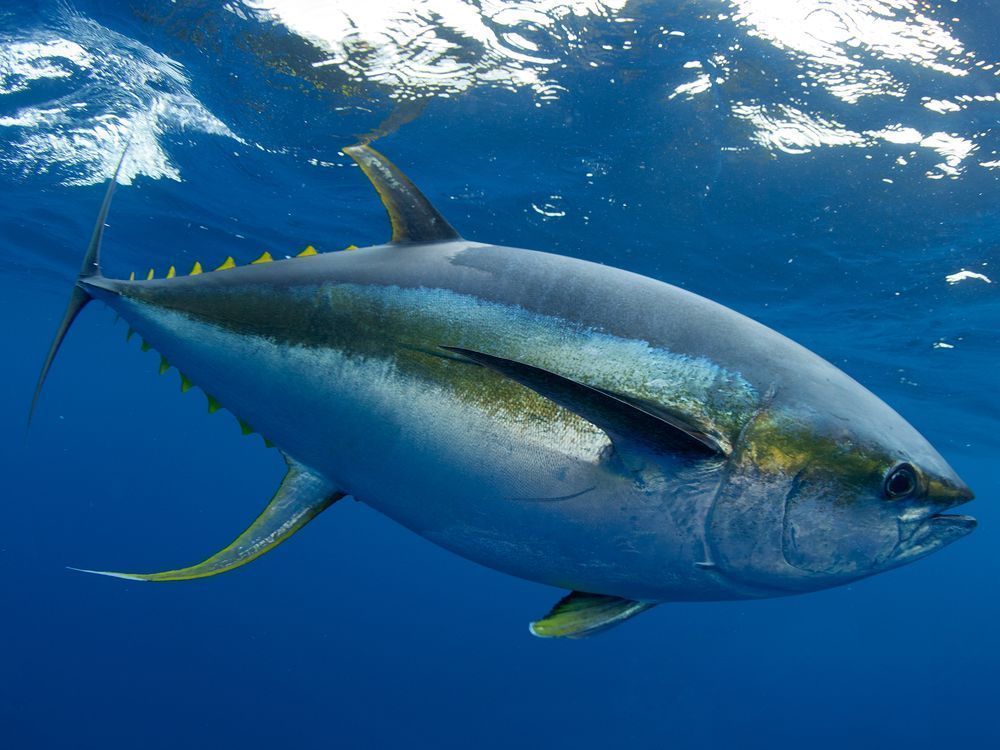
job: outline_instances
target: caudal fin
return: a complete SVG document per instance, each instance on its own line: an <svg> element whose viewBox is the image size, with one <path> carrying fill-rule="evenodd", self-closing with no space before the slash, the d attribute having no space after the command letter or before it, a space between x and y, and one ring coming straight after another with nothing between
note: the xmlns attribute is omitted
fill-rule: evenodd
<svg viewBox="0 0 1000 750"><path fill-rule="evenodd" d="M57 353L72 324L81 311L92 298L79 281L100 275L100 249L105 223L118 177L128 149L127 143L108 185L83 262L65 312L45 359L35 388L28 416L28 428L30 426L45 380Z"/></svg>

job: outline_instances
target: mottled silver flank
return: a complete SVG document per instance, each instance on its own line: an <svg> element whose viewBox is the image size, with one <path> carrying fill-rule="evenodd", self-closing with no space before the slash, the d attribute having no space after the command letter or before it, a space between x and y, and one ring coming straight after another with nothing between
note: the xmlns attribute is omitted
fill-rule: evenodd
<svg viewBox="0 0 1000 750"><path fill-rule="evenodd" d="M344 494L352 495L442 546L496 569L573 591L531 629L536 635L580 637L608 628L660 602L772 596L832 587L917 559L972 531L973 519L940 514L972 494L929 443L883 402L829 363L765 327L711 301L646 277L561 256L465 241L396 168L369 146L346 149L376 186L393 222L393 243L359 250L301 257L164 280L118 281L101 276L97 256L107 199L68 311L38 385L73 317L90 298L102 299L190 382L284 451L290 474L264 514L234 544L200 564L164 573L124 575L145 580L176 580L215 574L241 565L279 543Z"/></svg>

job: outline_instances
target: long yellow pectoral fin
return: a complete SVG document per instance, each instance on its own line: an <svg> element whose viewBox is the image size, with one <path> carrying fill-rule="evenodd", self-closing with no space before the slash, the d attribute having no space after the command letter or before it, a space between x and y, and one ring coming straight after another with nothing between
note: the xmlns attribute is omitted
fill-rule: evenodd
<svg viewBox="0 0 1000 750"><path fill-rule="evenodd" d="M609 436L617 452L625 454L649 451L679 453L698 458L711 458L727 455L728 451L717 437L692 424L680 414L670 414L653 404L646 404L623 395L589 385L530 364L473 350L443 345L442 348L469 362L482 366L522 385L597 426Z"/></svg>
<svg viewBox="0 0 1000 750"><path fill-rule="evenodd" d="M325 478L287 457L289 469L278 490L266 508L250 526L226 548L198 564L184 568L156 573L138 574L76 569L85 572L131 580L152 581L177 581L208 577L240 567L269 551L290 537L320 513L344 495Z"/></svg>
<svg viewBox="0 0 1000 750"><path fill-rule="evenodd" d="M540 637L556 637L583 638L606 630L654 606L655 604L635 601L618 597L573 591L559 602L544 618L530 624L530 633Z"/></svg>

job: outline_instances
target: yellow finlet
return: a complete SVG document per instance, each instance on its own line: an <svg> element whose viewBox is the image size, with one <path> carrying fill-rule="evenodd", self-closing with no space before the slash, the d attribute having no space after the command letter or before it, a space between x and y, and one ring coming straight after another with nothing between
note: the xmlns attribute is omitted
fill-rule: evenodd
<svg viewBox="0 0 1000 750"><path fill-rule="evenodd" d="M268 251L264 251L257 259L251 261L251 265L265 263L273 261L273 257Z"/></svg>
<svg viewBox="0 0 1000 750"><path fill-rule="evenodd" d="M242 435L246 436L252 434L254 431L252 427L241 419L237 418L237 421L240 427Z"/></svg>
<svg viewBox="0 0 1000 750"><path fill-rule="evenodd" d="M147 274L146 279L147 280L153 280L154 278L154 269L150 268Z"/></svg>
<svg viewBox="0 0 1000 750"><path fill-rule="evenodd" d="M318 254L316 250L312 245L308 245L302 252L298 253L296 257L301 257L315 255Z"/></svg>
<svg viewBox="0 0 1000 750"><path fill-rule="evenodd" d="M347 251L357 250L358 248L356 245L352 244L343 249Z"/></svg>
<svg viewBox="0 0 1000 750"><path fill-rule="evenodd" d="M208 404L208 412L211 414L217 412L221 408L221 404L213 397L207 394L206 393L206 397Z"/></svg>
<svg viewBox="0 0 1000 750"><path fill-rule="evenodd" d="M135 281L135 273L133 270L129 275L129 281Z"/></svg>
<svg viewBox="0 0 1000 750"><path fill-rule="evenodd" d="M150 345L147 341L143 339L141 345L141 349L144 353L145 352L149 351L150 347Z"/></svg>
<svg viewBox="0 0 1000 750"><path fill-rule="evenodd" d="M221 270L225 270L235 268L236 264L232 256L228 256L223 262L220 266L215 269L216 271Z"/></svg>
<svg viewBox="0 0 1000 750"><path fill-rule="evenodd" d="M166 276L167 280L175 277L176 275L176 271L175 266L171 265L168 270Z"/></svg>
<svg viewBox="0 0 1000 750"><path fill-rule="evenodd" d="M185 374L180 373L180 388L182 393L186 392L192 388L193 384Z"/></svg>
<svg viewBox="0 0 1000 750"><path fill-rule="evenodd" d="M199 261L195 261L193 266L188 275L197 275L203 273L203 268Z"/></svg>
<svg viewBox="0 0 1000 750"><path fill-rule="evenodd" d="M126 342L130 341L130 340L135 333L134 329L130 326L129 326L126 333L126 339L125 337Z"/></svg>
<svg viewBox="0 0 1000 750"><path fill-rule="evenodd" d="M159 374L162 375L166 373L170 368L169 362L162 354L161 356L159 368Z"/></svg>

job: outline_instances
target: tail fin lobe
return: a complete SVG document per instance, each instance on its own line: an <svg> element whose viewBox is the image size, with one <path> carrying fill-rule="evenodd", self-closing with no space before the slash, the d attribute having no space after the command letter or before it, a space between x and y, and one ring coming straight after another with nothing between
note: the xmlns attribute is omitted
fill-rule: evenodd
<svg viewBox="0 0 1000 750"><path fill-rule="evenodd" d="M29 428L46 378L57 353L68 331L80 312L92 298L80 282L84 280L100 276L100 249L105 224L120 171L128 149L127 143L108 185L75 286L72 291L67 307L45 359L35 388L27 420Z"/></svg>

